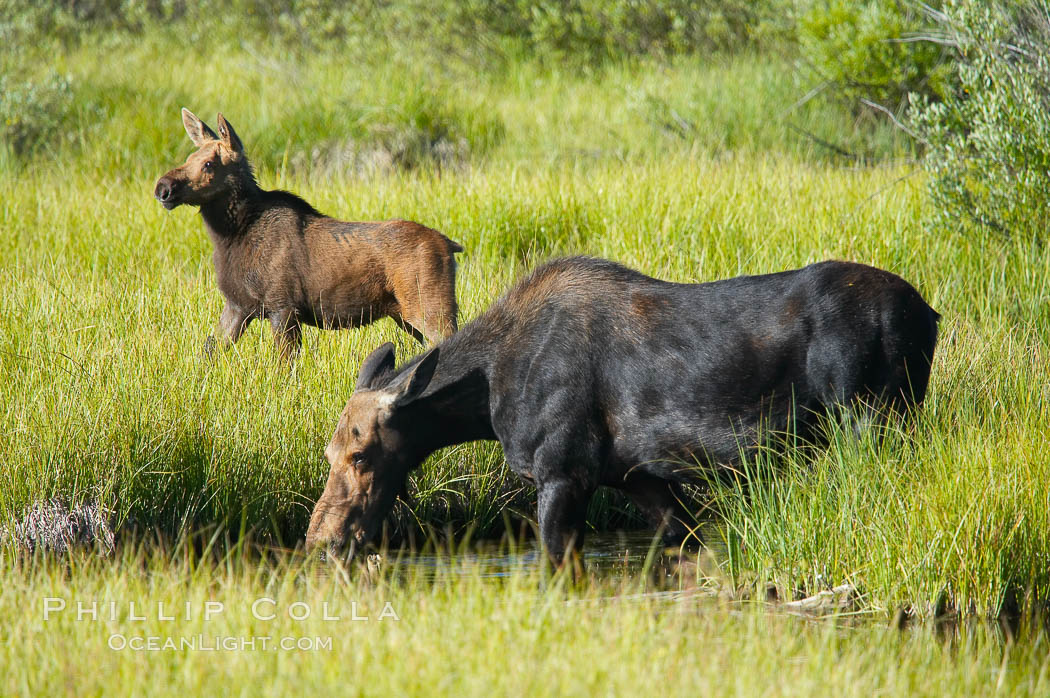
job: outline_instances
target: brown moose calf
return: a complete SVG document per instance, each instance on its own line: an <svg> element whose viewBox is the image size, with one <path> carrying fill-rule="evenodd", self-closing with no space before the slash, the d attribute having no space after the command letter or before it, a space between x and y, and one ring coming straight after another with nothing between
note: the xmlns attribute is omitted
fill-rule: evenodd
<svg viewBox="0 0 1050 698"><path fill-rule="evenodd" d="M182 203L198 206L214 248L213 260L225 304L219 324L220 341L233 344L254 318L269 319L281 353L291 358L301 346L302 323L327 329L352 328L388 316L422 343L436 343L455 332L457 324L454 254L463 248L435 230L410 221L344 222L321 214L303 199L285 191L266 191L258 186L238 135L220 113L217 118L218 135L186 108L181 111L186 131L197 149L183 165L166 173L156 183L154 195L169 211Z"/></svg>

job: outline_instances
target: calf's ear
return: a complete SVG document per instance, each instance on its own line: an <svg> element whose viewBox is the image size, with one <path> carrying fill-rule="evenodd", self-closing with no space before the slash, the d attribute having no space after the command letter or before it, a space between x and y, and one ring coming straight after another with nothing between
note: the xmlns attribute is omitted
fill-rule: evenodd
<svg viewBox="0 0 1050 698"><path fill-rule="evenodd" d="M224 117L221 112L217 114L217 124L219 136L223 143L237 153L243 153L243 144L231 125Z"/></svg>
<svg viewBox="0 0 1050 698"><path fill-rule="evenodd" d="M182 108L181 113L184 127L191 141L199 148L210 140L217 140L219 136L201 120L186 108Z"/></svg>
<svg viewBox="0 0 1050 698"><path fill-rule="evenodd" d="M437 366L439 355L439 349L434 347L403 377L398 381L398 385L390 388L396 392L394 399L394 405L398 407L404 406L419 397L431 382Z"/></svg>
<svg viewBox="0 0 1050 698"><path fill-rule="evenodd" d="M375 389L384 385L395 368L395 351L393 343L387 342L376 349L365 359L360 368L356 385L354 391Z"/></svg>

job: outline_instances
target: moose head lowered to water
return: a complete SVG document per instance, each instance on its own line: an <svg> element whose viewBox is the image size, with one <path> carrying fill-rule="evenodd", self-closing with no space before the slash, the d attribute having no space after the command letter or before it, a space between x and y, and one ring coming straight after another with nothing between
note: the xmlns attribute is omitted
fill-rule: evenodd
<svg viewBox="0 0 1050 698"><path fill-rule="evenodd" d="M435 230L409 221L343 222L323 215L302 199L285 191L266 191L258 186L240 140L230 123L218 114L218 135L187 109L181 111L186 131L197 149L184 164L163 175L155 185L154 196L169 210L183 204L198 206L214 248L213 259L220 289L226 300L219 324L220 340L234 344L250 322L257 318L269 319L282 354L293 356L301 345L301 323L332 329L360 326L388 316L419 340L434 343L456 331L455 266L454 254L463 248Z"/></svg>
<svg viewBox="0 0 1050 698"><path fill-rule="evenodd" d="M894 274L860 264L830 261L791 271L698 284L668 283L597 258L566 258L543 265L455 335L396 369L393 345L379 347L365 361L325 454L331 466L325 490L313 509L306 545L354 549L369 541L381 525L411 471L437 448L472 440L499 439L510 469L537 487L539 531L544 547L557 563L571 546L581 547L587 503L598 485L623 489L654 524L676 538L687 536L690 516L681 503L678 486L695 480L699 467L733 466L762 443L764 433L790 431L805 440L819 441L821 418L842 407L898 418L924 400L937 336L937 315L912 286Z"/></svg>

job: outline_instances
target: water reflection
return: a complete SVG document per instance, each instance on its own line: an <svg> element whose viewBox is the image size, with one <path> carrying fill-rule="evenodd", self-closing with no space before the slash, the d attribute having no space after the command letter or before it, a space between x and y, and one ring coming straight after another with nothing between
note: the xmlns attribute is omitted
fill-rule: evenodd
<svg viewBox="0 0 1050 698"><path fill-rule="evenodd" d="M384 574L397 579L411 578L438 581L460 578L499 578L536 573L542 570L545 562L544 554L537 540L515 541L504 539L499 541L485 540L454 544L429 543L421 550L393 549L384 551L379 559L373 555L359 562L367 574L368 567L382 566ZM711 561L710 565L715 568L726 555L721 532L713 527L711 531L703 531L705 546L691 545L680 548L668 548L652 531L619 531L595 533L587 537L579 571L592 579L612 580L633 577L645 572L654 580L682 575L684 569L695 579L697 559L702 557Z"/></svg>
<svg viewBox="0 0 1050 698"><path fill-rule="evenodd" d="M734 580L728 572L724 529L713 523L701 530L705 545L671 549L649 531L617 531L592 534L586 539L580 572L591 584L584 584L585 593L567 595L563 602L570 605L595 605L655 601L669 611L676 603L695 604L698 611L710 607L704 601L740 610L745 606L763 609L775 615L796 617L803 623L831 621L838 628L881 627L898 631L902 637L927 636L950 647L973 642L975 637L990 638L1001 646L1035 637L1045 639L1050 633L1050 613L1004 614L994 618L975 614L937 613L923 618L903 608L895 613L870 607L862 593L849 584L816 590L808 596L793 589L783 590L753 575ZM314 573L323 576L346 573L346 581L430 582L521 577L536 579L536 596L543 596L545 583L545 556L535 538L519 541L503 539L450 543L430 542L420 550L392 549L358 559L348 569L336 564L311 566Z"/></svg>

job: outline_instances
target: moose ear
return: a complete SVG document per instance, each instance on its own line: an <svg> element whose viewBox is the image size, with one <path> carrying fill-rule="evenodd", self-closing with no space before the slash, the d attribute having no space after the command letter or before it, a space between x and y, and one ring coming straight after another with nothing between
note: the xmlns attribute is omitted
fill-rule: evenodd
<svg viewBox="0 0 1050 698"><path fill-rule="evenodd" d="M219 136L223 143L237 153L243 153L243 144L230 123L224 117L221 113L217 113L217 125Z"/></svg>
<svg viewBox="0 0 1050 698"><path fill-rule="evenodd" d="M393 343L387 342L376 349L365 359L360 368L356 385L354 391L374 389L383 385L395 369L395 352Z"/></svg>
<svg viewBox="0 0 1050 698"><path fill-rule="evenodd" d="M184 126L187 133L192 142L199 148L203 146L207 141L218 139L214 131L210 128L202 121L186 108L182 108L181 113Z"/></svg>
<svg viewBox="0 0 1050 698"><path fill-rule="evenodd" d="M434 347L422 357L419 361L410 371L406 377L399 381L399 386L394 402L395 406L403 406L418 398L430 384L436 369L439 357L439 349Z"/></svg>

